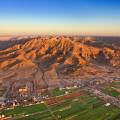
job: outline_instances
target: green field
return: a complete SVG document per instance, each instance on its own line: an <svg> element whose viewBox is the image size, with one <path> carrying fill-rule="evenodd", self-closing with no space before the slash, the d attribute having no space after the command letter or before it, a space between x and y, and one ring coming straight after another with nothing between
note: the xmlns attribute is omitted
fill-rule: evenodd
<svg viewBox="0 0 120 120"><path fill-rule="evenodd" d="M47 95L52 97L57 96L64 95L66 91L69 93L71 93L79 89L79 88L63 89L61 91L59 88L55 88L57 89L49 90L49 92L46 92L42 93L42 96L46 96Z"/></svg>
<svg viewBox="0 0 120 120"><path fill-rule="evenodd" d="M120 109L116 107L112 106L106 107L105 108L104 103L103 103L97 98L86 93L87 94L78 97L74 99L69 100L65 100L61 103L53 105L49 105L49 106L46 104L45 103L33 105L25 107L18 107L12 110L7 110L3 112L4 114L9 116L10 115L16 116L16 119L19 120L55 120L53 119L62 120L120 120ZM24 116L22 115L30 115L28 116ZM23 117L19 118L19 116L23 116Z"/></svg>
<svg viewBox="0 0 120 120"><path fill-rule="evenodd" d="M120 98L120 82L116 81L116 82L109 84L103 86L102 88L103 92L111 96L117 97ZM119 90L119 91L118 92L118 90Z"/></svg>

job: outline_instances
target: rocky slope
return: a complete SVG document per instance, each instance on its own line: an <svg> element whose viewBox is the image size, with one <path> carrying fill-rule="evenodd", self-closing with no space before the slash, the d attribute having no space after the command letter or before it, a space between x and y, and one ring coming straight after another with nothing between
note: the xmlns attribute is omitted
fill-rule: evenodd
<svg viewBox="0 0 120 120"><path fill-rule="evenodd" d="M14 88L18 89L17 88L16 82L20 84L18 85L32 83L32 90L34 87L34 91L38 91L45 88L59 86L63 83L62 79L59 78L62 76L73 76L77 77L81 76L94 75L99 72L104 71L98 66L115 67L119 68L120 66L120 49L106 46L99 47L95 46L95 42L97 44L96 40L92 38L94 40L87 39L86 38L84 42L78 39L79 40L74 40L74 38L70 37L40 37L36 38L33 38L29 40L28 40L23 44L17 44L9 48L0 51L0 81L5 81L6 84L11 83L13 83ZM94 43L94 45L93 45L89 43Z"/></svg>

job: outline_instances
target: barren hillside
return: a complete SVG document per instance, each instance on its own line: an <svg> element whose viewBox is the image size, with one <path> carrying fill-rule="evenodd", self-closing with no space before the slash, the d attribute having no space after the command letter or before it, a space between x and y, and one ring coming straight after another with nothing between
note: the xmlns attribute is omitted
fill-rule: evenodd
<svg viewBox="0 0 120 120"><path fill-rule="evenodd" d="M67 77L72 79L76 79L80 77L86 78L89 76L94 76L97 74L103 73L110 68L114 68L116 69L120 67L120 49L117 47L108 47L106 42L102 47L95 46L98 42L97 43L96 39L90 38L93 40L87 39L83 40L83 39L78 40L80 39L75 40L71 37L37 37L39 38L34 38L26 41L21 44L18 43L13 46L6 49L0 51L0 81L2 81L6 85L10 82L14 87L11 89L16 89L17 83L19 87L22 84L29 84L27 83L33 84L34 82L34 90L38 91L44 88L59 86L63 84L64 84L64 81L60 78L63 77Z"/></svg>

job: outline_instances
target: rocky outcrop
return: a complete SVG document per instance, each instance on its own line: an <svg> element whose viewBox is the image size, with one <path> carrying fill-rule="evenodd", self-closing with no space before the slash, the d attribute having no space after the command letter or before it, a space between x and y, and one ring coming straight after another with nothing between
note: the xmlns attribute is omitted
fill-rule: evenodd
<svg viewBox="0 0 120 120"><path fill-rule="evenodd" d="M66 75L70 73L73 74L77 71L81 69L85 66L88 66L92 64L97 65L106 65L116 67L120 67L120 50L118 49L114 49L106 47L98 48L100 47L93 46L84 42L81 42L77 40L75 40L70 37L42 37L38 38L34 38L29 40L23 44L19 44L15 45L12 47L0 51L0 71L3 75L0 74L1 79L3 78L7 80L7 76L10 76L8 71L16 72L15 76L13 76L9 77L9 80L13 81L15 80L20 81L26 79L34 81L37 89L42 88L41 86L47 87L50 86L54 86L59 85L60 81L58 77L58 74L66 74ZM90 41L90 37L87 41L89 40L89 42L95 42L95 39L91 41ZM44 78L41 77L43 73L44 71ZM8 73L7 75L5 74Z"/></svg>

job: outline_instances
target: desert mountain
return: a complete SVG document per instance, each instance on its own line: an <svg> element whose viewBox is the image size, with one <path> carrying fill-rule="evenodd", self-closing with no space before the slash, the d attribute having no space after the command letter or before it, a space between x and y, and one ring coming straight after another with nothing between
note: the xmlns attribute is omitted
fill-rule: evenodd
<svg viewBox="0 0 120 120"><path fill-rule="evenodd" d="M79 38L75 39L72 37L38 37L36 38L31 38L24 41L26 42L19 43L0 51L0 81L4 81L6 86L9 83L15 87L10 88L12 90L23 84L31 82L30 83L32 88L34 82L34 88L37 91L44 88L52 87L61 85L63 82L61 78L61 76L66 76L70 77L75 76L76 78L80 76L83 76L94 75L103 71L103 69L101 69L101 66L119 68L120 66L120 51L119 47L114 47L113 43L111 46L106 43L102 40L101 47L97 47L99 42L94 38L80 39Z"/></svg>

